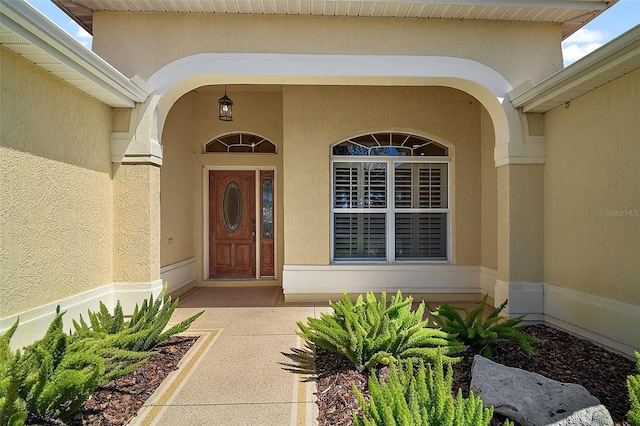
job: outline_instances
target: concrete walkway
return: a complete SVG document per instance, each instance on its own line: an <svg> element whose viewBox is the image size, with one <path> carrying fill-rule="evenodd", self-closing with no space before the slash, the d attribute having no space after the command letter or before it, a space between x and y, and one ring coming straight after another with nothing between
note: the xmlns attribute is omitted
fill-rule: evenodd
<svg viewBox="0 0 640 426"><path fill-rule="evenodd" d="M302 348L305 342L296 335L297 321L306 322L308 317L319 317L321 312L331 312L327 304L289 305L284 303L280 288L271 287L217 288L196 288L181 296L179 305L172 318L172 323L177 323L204 309L204 314L194 322L187 333L202 336L182 360L179 369L171 374L143 407L131 424L177 426L187 425L244 426L256 425L265 426L317 426L317 407L315 401L315 382L302 382L300 376L284 370L280 364L291 361L281 353L290 353L292 348ZM455 305L474 308L478 303L463 303Z"/></svg>
<svg viewBox="0 0 640 426"><path fill-rule="evenodd" d="M321 310L329 310L328 305L288 306L282 303L280 289L264 287L235 289L196 288L181 297L179 306L172 318L172 322L179 322L204 309L204 313L191 327L188 333L202 336L181 362L180 369L172 373L139 412L138 417L131 423L138 425L214 425L218 426L273 425L316 425L317 410L314 400L315 382L303 383L298 375L285 371L279 363L289 361L281 352L291 352L290 348L300 348L304 343L296 334L296 321L319 316Z"/></svg>

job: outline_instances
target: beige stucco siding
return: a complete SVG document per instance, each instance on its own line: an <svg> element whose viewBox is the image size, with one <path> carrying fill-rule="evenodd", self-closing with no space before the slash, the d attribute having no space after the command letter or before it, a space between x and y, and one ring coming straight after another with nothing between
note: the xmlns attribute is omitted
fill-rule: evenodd
<svg viewBox="0 0 640 426"><path fill-rule="evenodd" d="M196 171L195 164L196 155L193 148L193 131L196 124L191 120L194 114L193 103L188 100L190 96L186 95L175 103L166 123L163 135L163 164L160 170L161 204L161 266L167 266L194 257L196 248L194 230L194 207L196 199L196 195L193 190Z"/></svg>
<svg viewBox="0 0 640 426"><path fill-rule="evenodd" d="M494 155L495 139L491 120L487 112L483 109L481 115L481 195L481 265L485 267L497 270L497 171L494 160Z"/></svg>
<svg viewBox="0 0 640 426"><path fill-rule="evenodd" d="M640 95L640 71L635 71L573 101L566 107L560 107L546 114L547 160L545 167L544 249L545 259L545 283L640 306L640 145L638 141L640 133L640 111L637 106Z"/></svg>
<svg viewBox="0 0 640 426"><path fill-rule="evenodd" d="M497 168L497 180L499 190L497 196L498 218L498 265L499 279L506 282L540 283L543 279L543 222L544 188L543 184L544 176L544 165L536 165L518 164L501 166Z"/></svg>
<svg viewBox="0 0 640 426"><path fill-rule="evenodd" d="M284 90L284 137L286 144L284 154L285 264L326 265L330 263L330 220L331 174L330 157L331 145L357 135L381 131L394 131L412 133L432 138L450 146L452 159L451 191L453 262L457 264L480 265L480 106L476 100L459 91L445 88L359 87L308 87L286 86Z"/></svg>
<svg viewBox="0 0 640 426"><path fill-rule="evenodd" d="M41 69L0 47L2 113L0 117L0 296L0 318L89 290L112 282L113 214L110 151L111 109Z"/></svg>
<svg viewBox="0 0 640 426"><path fill-rule="evenodd" d="M114 241L113 255L114 262L114 281L121 283L144 283L158 280L160 276L160 172L158 167L150 165L113 164L113 175L114 219L113 225Z"/></svg>
<svg viewBox="0 0 640 426"><path fill-rule="evenodd" d="M274 53L421 55L446 56L471 59L491 67L507 78L515 86L528 79L539 81L562 67L560 45L560 26L556 24L532 24L480 21L309 16L231 15L156 13L96 12L93 18L94 50L127 76L139 75L146 79L163 66L183 57L204 52L259 53Z"/></svg>

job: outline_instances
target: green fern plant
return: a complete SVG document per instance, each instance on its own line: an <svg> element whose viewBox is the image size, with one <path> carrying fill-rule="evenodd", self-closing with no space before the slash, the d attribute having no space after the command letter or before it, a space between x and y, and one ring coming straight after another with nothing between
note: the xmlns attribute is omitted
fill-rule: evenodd
<svg viewBox="0 0 640 426"><path fill-rule="evenodd" d="M88 311L88 324L81 315L78 321L73 320L75 331L71 337L72 342L84 339L112 339L114 346L122 349L136 351L147 351L152 349L158 344L172 336L187 330L190 326L204 311L198 313L166 330L165 329L178 304L179 298L172 303L170 296L164 299L167 288L166 283L156 299L152 295L143 301L141 306L136 305L130 320L125 321L120 301L116 304L112 315L102 301L97 312Z"/></svg>
<svg viewBox="0 0 640 426"><path fill-rule="evenodd" d="M185 331L202 312L165 330L166 326L177 306L178 300L171 304L171 299L164 301L166 286L155 300L152 295L140 308L136 305L133 318L126 322L119 301L112 315L102 302L98 312L88 312L90 326L81 317L79 322L73 321L77 332L70 334L63 333L63 314L58 306L55 316L43 338L24 348L23 352L10 350L9 343L18 326L18 321L0 337L0 426L8 425L13 426L20 425L27 421L34 424L47 423L53 418L64 419L75 413L86 399L103 383L126 374L140 365L152 354L149 350L172 335Z"/></svg>
<svg viewBox="0 0 640 426"><path fill-rule="evenodd" d="M13 353L10 348L9 343L18 326L19 321L17 320L5 333L0 336L0 425L17 426L24 424L27 417L26 406L25 402L19 396L18 391L26 376L20 364L20 352Z"/></svg>
<svg viewBox="0 0 640 426"><path fill-rule="evenodd" d="M444 303L434 310L429 306L428 308L437 324L446 332L457 335L459 340L470 346L476 351L488 358L492 358L492 344L499 341L510 341L520 345L530 355L536 354L530 345L544 342L532 336L527 335L521 332L523 326L519 324L524 320L524 315L512 318L501 317L500 314L507 304L508 299L491 312L487 318L483 320L483 315L486 305L487 295L485 295L477 308L470 311L466 309L452 306ZM464 313L464 318L460 313Z"/></svg>
<svg viewBox="0 0 640 426"><path fill-rule="evenodd" d="M454 362L459 359L449 356L462 351L465 348L446 332L428 326L429 320L423 320L425 304L421 303L416 311L411 311L412 297L403 298L401 292L392 297L388 306L385 292L378 301L373 293L367 293L366 300L361 294L354 305L347 294L343 291L343 300L335 303L329 302L334 313L322 313L320 318L308 318L307 326L298 321L299 335L315 345L345 356L360 370L369 369L378 364L386 365L401 359L423 359L429 361L435 359L436 354L440 349L446 362Z"/></svg>
<svg viewBox="0 0 640 426"><path fill-rule="evenodd" d="M639 374L627 377L627 386L631 408L627 415L630 426L640 426L640 374ZM636 365L636 370L640 373L640 353L636 352L635 355L637 360Z"/></svg>
<svg viewBox="0 0 640 426"><path fill-rule="evenodd" d="M458 390L455 402L452 393L453 372L450 364L445 375L442 355L438 352L432 368L429 363L425 369L424 361L420 360L416 370L411 360L391 366L388 382L381 382L374 373L368 379L369 398L368 402L356 386L352 385L353 392L363 411L363 416L354 413L354 426L427 426L431 425L446 426L487 426L493 415L493 407L484 409L482 401L471 392L468 398L463 398L462 391Z"/></svg>
<svg viewBox="0 0 640 426"><path fill-rule="evenodd" d="M19 387L18 395L24 401L30 421L38 422L43 419L59 418L64 419L76 412L91 393L95 391L99 385L113 378L121 376L142 363L150 356L151 352L138 352L122 350L106 339L96 340L92 345L71 343L69 336L63 332L63 314L58 307L54 318L43 338L24 348L24 352L17 363L24 374L22 382ZM84 344L92 339L84 339Z"/></svg>

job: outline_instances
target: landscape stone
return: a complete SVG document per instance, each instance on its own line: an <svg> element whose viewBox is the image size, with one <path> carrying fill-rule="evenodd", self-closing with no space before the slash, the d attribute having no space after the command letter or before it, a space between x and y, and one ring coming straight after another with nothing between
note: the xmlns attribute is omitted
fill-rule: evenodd
<svg viewBox="0 0 640 426"><path fill-rule="evenodd" d="M559 382L537 374L499 364L476 354L472 369L471 391L483 400L485 407L494 406L495 412L506 416L524 426L613 426L613 421L607 409L581 385Z"/></svg>

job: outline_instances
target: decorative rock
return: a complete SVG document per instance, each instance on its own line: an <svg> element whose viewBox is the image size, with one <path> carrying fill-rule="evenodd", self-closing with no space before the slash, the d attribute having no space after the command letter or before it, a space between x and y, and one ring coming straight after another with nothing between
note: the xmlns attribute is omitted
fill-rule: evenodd
<svg viewBox="0 0 640 426"><path fill-rule="evenodd" d="M476 354L472 369L471 391L481 398L486 407L494 406L495 412L506 416L524 426L613 426L613 421L607 409L581 385L558 382L537 374L499 364Z"/></svg>

